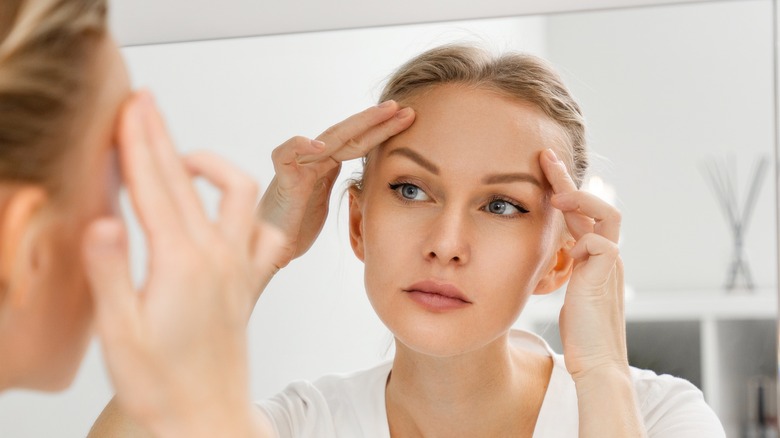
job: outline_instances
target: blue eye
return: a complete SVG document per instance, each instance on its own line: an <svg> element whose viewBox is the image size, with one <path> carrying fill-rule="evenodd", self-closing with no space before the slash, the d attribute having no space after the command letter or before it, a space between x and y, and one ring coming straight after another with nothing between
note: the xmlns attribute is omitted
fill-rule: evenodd
<svg viewBox="0 0 780 438"><path fill-rule="evenodd" d="M396 184L389 184L390 189L396 192L401 198L405 200L418 201L425 201L430 199L424 191L416 185L407 183L400 183Z"/></svg>
<svg viewBox="0 0 780 438"><path fill-rule="evenodd" d="M500 199L496 199L489 202L486 208L487 211L493 214L500 215L511 216L530 212L528 210L518 205L513 204L508 201Z"/></svg>
<svg viewBox="0 0 780 438"><path fill-rule="evenodd" d="M411 185L403 185L400 192L404 198L411 199L415 199L420 191L418 187Z"/></svg>

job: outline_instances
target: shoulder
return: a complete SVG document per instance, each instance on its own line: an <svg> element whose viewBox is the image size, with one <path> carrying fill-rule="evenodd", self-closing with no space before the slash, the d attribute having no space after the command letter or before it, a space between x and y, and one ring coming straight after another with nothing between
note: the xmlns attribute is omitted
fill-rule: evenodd
<svg viewBox="0 0 780 438"><path fill-rule="evenodd" d="M391 368L391 362L385 362L368 369L351 373L326 375L313 382L307 381L293 382L282 391L269 399L256 403L267 415L275 426L280 437L306 436L328 437L377 436L372 430L387 425L384 403L384 392L385 384Z"/></svg>
<svg viewBox="0 0 780 438"><path fill-rule="evenodd" d="M312 385L324 393L334 396L346 393L364 393L367 386L374 386L379 384L383 389L392 367L392 362L385 361L370 368L359 371L347 373L326 375L315 381Z"/></svg>
<svg viewBox="0 0 780 438"><path fill-rule="evenodd" d="M706 402L701 390L686 380L668 375L659 375L652 371L633 368L631 370L635 389L649 436L677 437L696 436L725 437L725 433L719 420L714 412Z"/></svg>

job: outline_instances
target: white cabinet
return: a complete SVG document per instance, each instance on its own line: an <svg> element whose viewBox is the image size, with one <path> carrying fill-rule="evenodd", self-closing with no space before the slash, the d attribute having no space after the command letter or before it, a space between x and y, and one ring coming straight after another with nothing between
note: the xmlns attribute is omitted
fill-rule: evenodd
<svg viewBox="0 0 780 438"><path fill-rule="evenodd" d="M756 401L748 397L750 381L762 376L774 380L777 372L777 293L775 289L765 289L752 292L727 293L719 290L705 291L651 291L628 293L625 308L629 360L632 365L685 378L701 388L708 402L720 417L729 437L740 437L748 417L749 406ZM557 292L549 296L532 297L515 326L539 333L558 351L562 351L557 324L557 319L563 300L563 293Z"/></svg>

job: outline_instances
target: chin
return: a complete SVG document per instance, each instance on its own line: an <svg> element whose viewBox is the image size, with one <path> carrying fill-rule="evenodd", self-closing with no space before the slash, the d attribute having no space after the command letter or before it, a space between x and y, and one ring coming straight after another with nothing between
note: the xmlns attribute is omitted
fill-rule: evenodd
<svg viewBox="0 0 780 438"><path fill-rule="evenodd" d="M429 316L405 318L396 321L382 319L393 334L397 343L401 344L406 348L420 354L438 358L447 358L462 355L480 349L496 339L501 333L488 333L478 329L474 325L462 322L457 319L447 319L441 315L429 315Z"/></svg>
<svg viewBox="0 0 780 438"><path fill-rule="evenodd" d="M376 313L388 329L392 332L397 343L414 352L436 358L450 358L474 352L486 347L508 332L519 313L519 309L511 309L507 307L493 311L481 310L472 306L454 309L434 310L418 304L401 295L402 299L388 299L388 294L369 294L369 299Z"/></svg>

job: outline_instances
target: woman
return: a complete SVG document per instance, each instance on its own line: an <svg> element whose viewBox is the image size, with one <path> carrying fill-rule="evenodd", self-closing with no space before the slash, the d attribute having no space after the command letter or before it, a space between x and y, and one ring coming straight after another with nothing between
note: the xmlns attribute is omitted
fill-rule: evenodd
<svg viewBox="0 0 780 438"><path fill-rule="evenodd" d="M0 6L0 323L0 392L13 387L55 391L69 386L86 347L94 318L119 401L132 418L159 436L238 435L261 434L266 425L249 403L245 324L258 293L270 277L271 260L280 238L251 220L257 189L252 179L216 157L199 153L183 159L176 154L149 93L131 93L129 79L118 49L106 28L106 0L4 0ZM129 274L125 230L116 213L120 173L149 241L150 262L145 283L136 291ZM224 192L219 219L210 222L191 183L191 176L203 176Z"/></svg>
<svg viewBox="0 0 780 438"><path fill-rule="evenodd" d="M328 197L342 160L365 156L364 174L350 186L350 240L355 253L365 264L365 287L373 308L395 337L397 350L392 361L363 372L294 383L280 394L258 404L278 437L468 437L481 436L592 437L724 437L721 425L696 388L682 380L628 367L625 342L622 267L618 251L620 215L614 208L578 188L587 169L583 114L557 75L546 63L532 56L513 54L493 57L473 47L445 46L422 54L397 70L383 91L380 107L407 106L396 114L395 123L414 124L388 140L361 131L379 121L372 112L364 112L328 130L317 142L297 137L274 150L273 159L277 174L261 202L264 217L285 230L286 250L274 263L280 267L307 250L323 225ZM569 282L559 321L565 355L556 355L538 336L510 329L531 294L547 294ZM116 421L113 431L138 432L110 407L101 422Z"/></svg>

